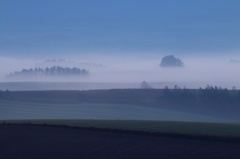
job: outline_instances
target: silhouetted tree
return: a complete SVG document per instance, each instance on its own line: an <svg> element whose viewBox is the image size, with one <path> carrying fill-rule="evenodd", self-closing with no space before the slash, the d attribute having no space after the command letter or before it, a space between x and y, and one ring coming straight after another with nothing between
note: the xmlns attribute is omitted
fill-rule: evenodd
<svg viewBox="0 0 240 159"><path fill-rule="evenodd" d="M173 55L170 55L163 57L160 64L161 67L183 67L184 65L184 64L181 59L177 58Z"/></svg>
<svg viewBox="0 0 240 159"><path fill-rule="evenodd" d="M151 89L151 86L145 81L144 80L141 84L141 88L144 89Z"/></svg>

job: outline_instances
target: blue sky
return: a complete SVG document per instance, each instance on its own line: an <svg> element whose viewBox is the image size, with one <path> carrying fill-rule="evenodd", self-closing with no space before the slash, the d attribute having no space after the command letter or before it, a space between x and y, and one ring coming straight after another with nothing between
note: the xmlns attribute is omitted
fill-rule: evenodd
<svg viewBox="0 0 240 159"><path fill-rule="evenodd" d="M240 0L47 0L2 0L0 3L0 55L4 56L19 57L52 56L88 54L94 52L98 54L110 54L114 55L123 54L157 54L159 53L181 55L198 55L211 54L215 55L222 54L238 53L240 49Z"/></svg>

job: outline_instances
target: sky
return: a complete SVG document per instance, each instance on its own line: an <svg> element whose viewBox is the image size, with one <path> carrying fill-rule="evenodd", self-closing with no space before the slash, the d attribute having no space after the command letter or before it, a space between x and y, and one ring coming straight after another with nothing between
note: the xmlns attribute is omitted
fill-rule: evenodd
<svg viewBox="0 0 240 159"><path fill-rule="evenodd" d="M223 78L227 81L234 78L235 82L240 80L236 75L239 65L229 65L229 60L239 60L240 42L240 0L122 0L8 0L0 0L0 7L0 76L14 70L29 67L36 63L48 58L65 58L76 61L102 63L113 74L112 70L123 72L132 70L141 74L139 81L146 79L150 81L166 81L170 79L173 81L198 80L197 72L210 75L199 79L203 80L207 80ZM172 54L182 59L186 65L185 73L168 73L172 71L160 70L159 65L162 57ZM130 77L128 81L137 81L132 71L124 75ZM110 79L102 77L102 81L110 81ZM116 75L114 80L120 79ZM222 70L228 74L222 74ZM222 69L218 69L220 64ZM205 72L207 69L212 71ZM149 74L142 74L146 72Z"/></svg>
<svg viewBox="0 0 240 159"><path fill-rule="evenodd" d="M0 3L0 54L5 56L20 57L31 57L50 55L54 56L67 54L72 55L91 54L109 54L113 55L124 54L158 54L162 53L169 54L191 55L208 54L236 54L240 48L240 2L236 0L152 0L69 0L10 0L2 0Z"/></svg>

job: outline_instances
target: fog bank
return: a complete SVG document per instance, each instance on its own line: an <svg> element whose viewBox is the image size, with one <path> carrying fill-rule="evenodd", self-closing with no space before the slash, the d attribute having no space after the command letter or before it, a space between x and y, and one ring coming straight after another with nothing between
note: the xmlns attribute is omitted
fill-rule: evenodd
<svg viewBox="0 0 240 159"><path fill-rule="evenodd" d="M134 83L137 87L142 81L146 81L156 88L163 87L164 82L171 87L176 84L182 87L193 88L204 87L208 84L216 86L231 88L235 86L240 89L240 75L239 77L240 64L235 62L231 62L233 58L236 62L240 58L236 56L208 57L180 57L184 63L185 66L180 68L163 68L159 66L161 59L165 55L145 56L140 56L136 57L132 56L127 57L115 56L108 56L85 57L79 57L73 59L69 58L64 61L46 61L46 59L17 59L2 57L0 57L0 82L69 82L92 83L119 83L126 84ZM21 71L22 69L39 68L44 68L52 66L60 66L67 67L76 67L89 70L90 75L86 77L57 77L51 78L47 77L8 79L5 77L12 72L17 71Z"/></svg>

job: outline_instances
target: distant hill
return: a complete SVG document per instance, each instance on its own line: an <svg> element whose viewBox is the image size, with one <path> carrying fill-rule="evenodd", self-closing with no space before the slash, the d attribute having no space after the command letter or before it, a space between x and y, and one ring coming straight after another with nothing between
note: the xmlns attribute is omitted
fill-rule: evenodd
<svg viewBox="0 0 240 159"><path fill-rule="evenodd" d="M178 88L172 89L164 88L166 89L115 89L105 90L61 91L14 91L8 90L4 91L0 91L0 103L1 107L5 102L11 102L15 110L20 107L15 102L21 102L24 107L25 111L22 111L28 113L30 109L36 112L37 106L33 107L33 103L43 103L47 104L47 111L51 108L49 107L52 103L54 105L53 110L66 104L68 109L71 104L73 109L83 104L84 108L82 110L86 111L88 106L94 106L95 111L101 111L105 113L109 116L115 116L107 111L111 108L118 114L122 112L122 108L128 111L123 115L127 115L129 112L128 110L142 111L141 118L150 111L155 113L156 108L160 108L160 109L197 115L206 116L223 119L230 120L240 121L240 90L229 90L216 87L208 86L204 89L182 89ZM5 112L10 110L9 104L5 104L8 106L1 108L0 112L3 112L1 116L5 115L9 116ZM155 117L159 119L165 114L165 118L167 112L158 112ZM120 107L112 107L114 104L121 105ZM103 110L99 107L103 106L108 109ZM45 106L41 107L38 105L37 107L42 110ZM27 103L29 103L29 110L27 109ZM110 107L105 107L107 103ZM81 114L85 116L85 113ZM147 109L142 109L144 107ZM170 115L175 115L171 113Z"/></svg>

